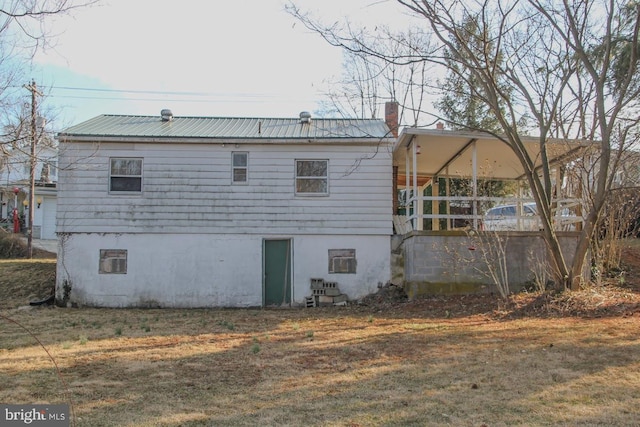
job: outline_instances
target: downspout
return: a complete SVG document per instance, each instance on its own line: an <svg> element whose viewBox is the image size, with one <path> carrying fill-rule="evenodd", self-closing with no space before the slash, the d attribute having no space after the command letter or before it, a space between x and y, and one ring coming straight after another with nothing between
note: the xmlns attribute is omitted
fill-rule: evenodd
<svg viewBox="0 0 640 427"><path fill-rule="evenodd" d="M392 215L397 215L398 213L398 166L393 166L392 173L392 192L393 190L392 197L393 197L392 202Z"/></svg>
<svg viewBox="0 0 640 427"><path fill-rule="evenodd" d="M409 151L409 147L407 147L405 157L405 189L406 193L405 200L405 215L408 219L411 216L409 211L409 207L408 202L411 194L409 181L410 175L410 169L409 154L408 156ZM415 230L415 223L413 227Z"/></svg>
<svg viewBox="0 0 640 427"><path fill-rule="evenodd" d="M416 216L416 223L414 229L421 231L423 230L423 221L422 216L418 217L417 215L418 211L418 202L419 204L418 195L418 187L417 164L417 144L414 142L415 138L412 141L412 149L413 181L414 207L413 211ZM419 210L422 212L422 209Z"/></svg>
<svg viewBox="0 0 640 427"><path fill-rule="evenodd" d="M478 231L478 203L477 196L478 198L477 185L477 143L475 140L472 145L472 179L473 201L473 229Z"/></svg>

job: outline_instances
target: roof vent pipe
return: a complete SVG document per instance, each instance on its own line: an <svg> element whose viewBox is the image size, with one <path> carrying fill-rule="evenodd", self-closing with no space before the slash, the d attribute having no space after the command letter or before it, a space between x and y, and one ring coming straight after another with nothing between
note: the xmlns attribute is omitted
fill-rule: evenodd
<svg viewBox="0 0 640 427"><path fill-rule="evenodd" d="M164 121L170 121L173 119L173 115L171 110L169 109L162 109L161 112L161 120Z"/></svg>
<svg viewBox="0 0 640 427"><path fill-rule="evenodd" d="M306 111L302 111L299 115L300 119L300 123L310 123L311 121L311 115L310 113Z"/></svg>

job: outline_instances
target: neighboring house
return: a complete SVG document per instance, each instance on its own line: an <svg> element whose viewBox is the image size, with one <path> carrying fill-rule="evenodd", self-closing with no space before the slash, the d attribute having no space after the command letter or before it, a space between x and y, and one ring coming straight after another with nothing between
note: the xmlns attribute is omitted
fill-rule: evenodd
<svg viewBox="0 0 640 427"><path fill-rule="evenodd" d="M57 200L56 191L57 174L58 170L57 165L58 149L48 144L41 144L36 147L35 184L34 201L36 205L34 212L34 221L33 228L34 238L49 239L56 239L55 221ZM31 161L30 148L11 148L6 150L2 158L0 172L0 196L1 206L0 217L5 224L12 222L12 214L17 200L17 207L21 216L28 217L27 213L30 187L30 175ZM18 195L15 194L15 189L18 189Z"/></svg>
<svg viewBox="0 0 640 427"><path fill-rule="evenodd" d="M312 292L310 285L313 278L333 282L352 300L370 294L390 279L390 236L392 232L392 143L387 126L383 120L314 119L302 112L299 119L255 118L174 117L164 109L160 117L103 115L67 129L58 135L60 146L57 226L59 235L57 294L58 302L114 307L148 306L155 307L224 307L301 305Z"/></svg>

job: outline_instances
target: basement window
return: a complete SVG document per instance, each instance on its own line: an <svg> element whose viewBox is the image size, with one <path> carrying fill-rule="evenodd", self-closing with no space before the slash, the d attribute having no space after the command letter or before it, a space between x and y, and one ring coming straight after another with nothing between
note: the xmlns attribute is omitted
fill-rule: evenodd
<svg viewBox="0 0 640 427"><path fill-rule="evenodd" d="M356 267L357 263L356 258L356 253L355 249L331 249L328 251L329 263L329 273L354 274L356 273Z"/></svg>
<svg viewBox="0 0 640 427"><path fill-rule="evenodd" d="M140 193L142 190L142 158L110 158L110 178L109 191L117 193L128 193L133 192Z"/></svg>
<svg viewBox="0 0 640 427"><path fill-rule="evenodd" d="M127 274L127 250L117 249L101 249L100 251L99 274Z"/></svg>
<svg viewBox="0 0 640 427"><path fill-rule="evenodd" d="M296 160L295 190L297 195L328 195L328 160Z"/></svg>

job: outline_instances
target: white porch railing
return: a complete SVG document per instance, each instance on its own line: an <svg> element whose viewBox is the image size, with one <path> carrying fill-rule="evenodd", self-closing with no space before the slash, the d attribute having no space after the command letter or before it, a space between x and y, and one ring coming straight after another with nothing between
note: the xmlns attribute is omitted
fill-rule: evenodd
<svg viewBox="0 0 640 427"><path fill-rule="evenodd" d="M504 230L519 231L536 231L542 228L533 199L513 198L449 196L411 196L406 201L404 219L410 230L446 230L467 229L500 231ZM583 222L582 214L582 201L578 199L553 199L552 204L553 223L556 230L565 231L580 230ZM513 207L513 215L487 215L488 210L499 206ZM431 212L424 212L425 202L431 202ZM444 212L440 212L441 202L445 202Z"/></svg>

